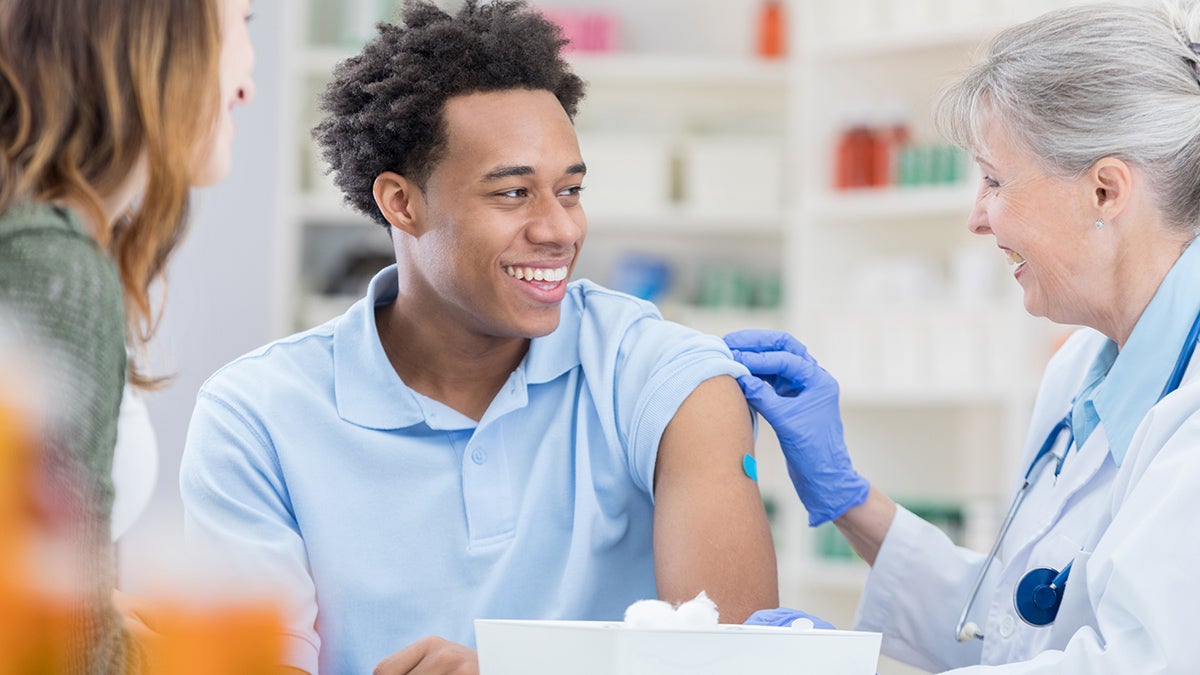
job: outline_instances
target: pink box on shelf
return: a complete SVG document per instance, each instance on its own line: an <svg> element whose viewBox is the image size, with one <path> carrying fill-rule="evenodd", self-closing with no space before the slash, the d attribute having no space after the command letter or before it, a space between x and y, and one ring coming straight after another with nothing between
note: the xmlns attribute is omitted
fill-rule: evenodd
<svg viewBox="0 0 1200 675"><path fill-rule="evenodd" d="M548 9L540 10L545 17L561 28L563 36L569 43L564 50L570 52L616 52L620 46L619 36L620 18L616 12L605 10Z"/></svg>
<svg viewBox="0 0 1200 675"><path fill-rule="evenodd" d="M582 20L582 37L583 51L596 52L611 52L619 50L619 18L615 12L598 10L584 13Z"/></svg>

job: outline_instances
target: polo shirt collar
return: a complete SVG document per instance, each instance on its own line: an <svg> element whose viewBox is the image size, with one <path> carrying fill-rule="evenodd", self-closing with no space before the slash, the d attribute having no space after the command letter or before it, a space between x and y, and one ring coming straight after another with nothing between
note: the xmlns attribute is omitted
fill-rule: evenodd
<svg viewBox="0 0 1200 675"><path fill-rule="evenodd" d="M1190 327L1200 308L1200 296L1195 292L1200 286L1200 247L1193 241L1168 273L1135 326L1129 339L1113 361L1106 377L1093 390L1092 402L1099 418L1104 424L1113 458L1118 466L1122 463L1135 430L1148 412L1157 402L1177 360Z"/></svg>
<svg viewBox="0 0 1200 675"><path fill-rule="evenodd" d="M339 416L346 421L366 428L383 429L399 429L426 422L426 414L417 394L406 385L396 373L383 349L375 319L375 308L394 302L398 292L398 273L393 265L380 271L370 282L365 297L356 302L335 324L333 336L334 393ZM551 335L533 339L529 349L510 382L521 382L525 385L549 382L580 365L579 344L581 309L570 291L563 303L559 326ZM524 401L526 392L522 390L519 397Z"/></svg>
<svg viewBox="0 0 1200 675"><path fill-rule="evenodd" d="M378 429L396 429L415 425L424 422L424 415L413 391L404 384L393 368L380 341L375 319L375 307L393 302L397 296L398 280L396 268L392 265L377 273L369 284L365 297L356 302L335 324L333 338L334 393L339 416L348 422L364 427Z"/></svg>
<svg viewBox="0 0 1200 675"><path fill-rule="evenodd" d="M582 309L576 299L580 296L570 288L561 305L559 324L555 331L545 336L532 339L529 350L517 370L523 371L526 384L543 384L554 380L573 369L581 365L579 345L582 320Z"/></svg>

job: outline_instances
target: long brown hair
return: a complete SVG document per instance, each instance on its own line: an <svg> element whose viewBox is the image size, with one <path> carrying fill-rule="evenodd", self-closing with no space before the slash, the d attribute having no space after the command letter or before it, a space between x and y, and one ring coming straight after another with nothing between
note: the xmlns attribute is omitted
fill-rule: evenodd
<svg viewBox="0 0 1200 675"><path fill-rule="evenodd" d="M202 144L214 126L219 106L220 15L215 0L0 0L0 212L21 201L63 201L82 206L93 227L92 235L113 257L123 283L130 345L139 348L153 336L161 310L154 310L148 293L186 229L190 187ZM143 195L130 213L111 224L103 209L103 198L127 183L144 161L148 176ZM130 380L141 387L156 383L131 365Z"/></svg>

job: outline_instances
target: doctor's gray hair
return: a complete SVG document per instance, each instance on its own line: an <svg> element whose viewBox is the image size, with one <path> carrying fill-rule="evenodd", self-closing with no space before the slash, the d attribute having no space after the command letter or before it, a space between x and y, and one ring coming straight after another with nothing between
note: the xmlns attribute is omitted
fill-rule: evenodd
<svg viewBox="0 0 1200 675"><path fill-rule="evenodd" d="M1200 49L1200 4L1194 0L1175 0L1153 5L1092 4L1055 11L1003 31L993 40L984 59L942 93L936 105L936 125L951 142L982 155L986 150L981 132L989 116L1000 123L1017 143L1032 153L1045 171L1063 177L1079 177L1103 157L1116 157L1140 168L1157 196L1160 210L1169 225L1195 233L1200 224Z"/></svg>

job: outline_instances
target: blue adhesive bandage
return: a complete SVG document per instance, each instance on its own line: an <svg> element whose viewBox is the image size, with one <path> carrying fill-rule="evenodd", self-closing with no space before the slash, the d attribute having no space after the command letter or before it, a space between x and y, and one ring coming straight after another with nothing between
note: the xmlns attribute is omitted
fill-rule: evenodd
<svg viewBox="0 0 1200 675"><path fill-rule="evenodd" d="M758 481L757 466L756 458L748 453L743 456L742 467L745 474L750 478L756 482Z"/></svg>

